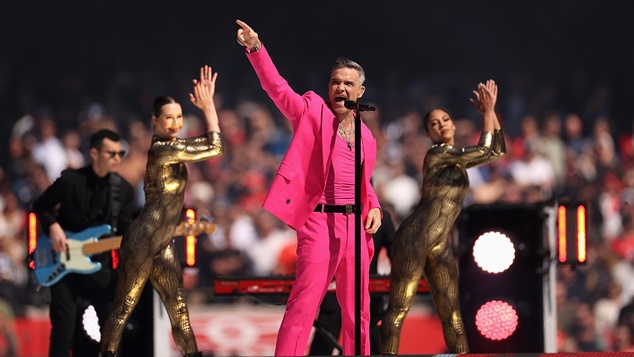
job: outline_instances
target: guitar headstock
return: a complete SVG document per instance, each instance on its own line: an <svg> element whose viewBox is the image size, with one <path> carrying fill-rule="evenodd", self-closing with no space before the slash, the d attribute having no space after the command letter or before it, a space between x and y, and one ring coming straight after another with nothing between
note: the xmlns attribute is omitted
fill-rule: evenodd
<svg viewBox="0 0 634 357"><path fill-rule="evenodd" d="M215 225L213 222L203 221L182 221L176 229L176 236L186 236L203 234L204 233L209 234L213 233L215 229Z"/></svg>

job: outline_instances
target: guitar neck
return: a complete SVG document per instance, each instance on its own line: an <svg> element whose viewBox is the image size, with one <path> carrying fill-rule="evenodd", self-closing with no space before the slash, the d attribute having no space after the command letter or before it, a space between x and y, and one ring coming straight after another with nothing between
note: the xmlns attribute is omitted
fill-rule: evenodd
<svg viewBox="0 0 634 357"><path fill-rule="evenodd" d="M100 239L98 241L89 243L83 245L82 249L82 253L87 256L102 253L111 250L119 249L121 244L122 236L113 237ZM200 229L193 232L189 232L184 229L182 225L176 227L174 237L189 234L196 234L200 233ZM215 226L211 223L207 221L204 232L211 232Z"/></svg>
<svg viewBox="0 0 634 357"><path fill-rule="evenodd" d="M83 246L82 251L84 255L91 255L106 252L115 249L119 249L121 244L122 236L113 237L101 239L96 242L89 243Z"/></svg>

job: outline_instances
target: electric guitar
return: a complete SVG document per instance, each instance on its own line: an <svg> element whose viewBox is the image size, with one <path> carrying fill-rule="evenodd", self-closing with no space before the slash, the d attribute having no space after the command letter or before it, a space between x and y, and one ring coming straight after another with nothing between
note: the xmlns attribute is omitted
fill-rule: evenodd
<svg viewBox="0 0 634 357"><path fill-rule="evenodd" d="M33 253L34 273L36 280L43 286L52 286L68 273L91 274L98 271L101 267L101 263L90 260L90 255L106 252L120 247L122 236L109 237L99 240L101 236L111 233L111 226L107 224L92 227L76 233L66 232L67 238L67 250L63 253L56 252L52 248L50 237L43 235L38 238L36 248ZM183 221L176 228L174 236L186 236L212 233L215 229L214 223L199 221L187 222Z"/></svg>

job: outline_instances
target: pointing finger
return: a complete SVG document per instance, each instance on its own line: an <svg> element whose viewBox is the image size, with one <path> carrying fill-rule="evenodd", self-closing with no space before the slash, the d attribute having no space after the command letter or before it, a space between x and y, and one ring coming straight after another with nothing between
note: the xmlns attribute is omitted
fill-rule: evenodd
<svg viewBox="0 0 634 357"><path fill-rule="evenodd" d="M236 20L236 23L240 26L246 31L251 31L251 28L244 22L240 20Z"/></svg>

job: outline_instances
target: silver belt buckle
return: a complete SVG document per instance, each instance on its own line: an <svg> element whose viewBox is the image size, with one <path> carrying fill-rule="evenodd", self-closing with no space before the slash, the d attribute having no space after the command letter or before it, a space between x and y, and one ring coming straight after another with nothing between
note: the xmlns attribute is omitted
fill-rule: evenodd
<svg viewBox="0 0 634 357"><path fill-rule="evenodd" d="M345 207L345 214L350 214L354 213L353 210L353 205L351 204L346 204Z"/></svg>

